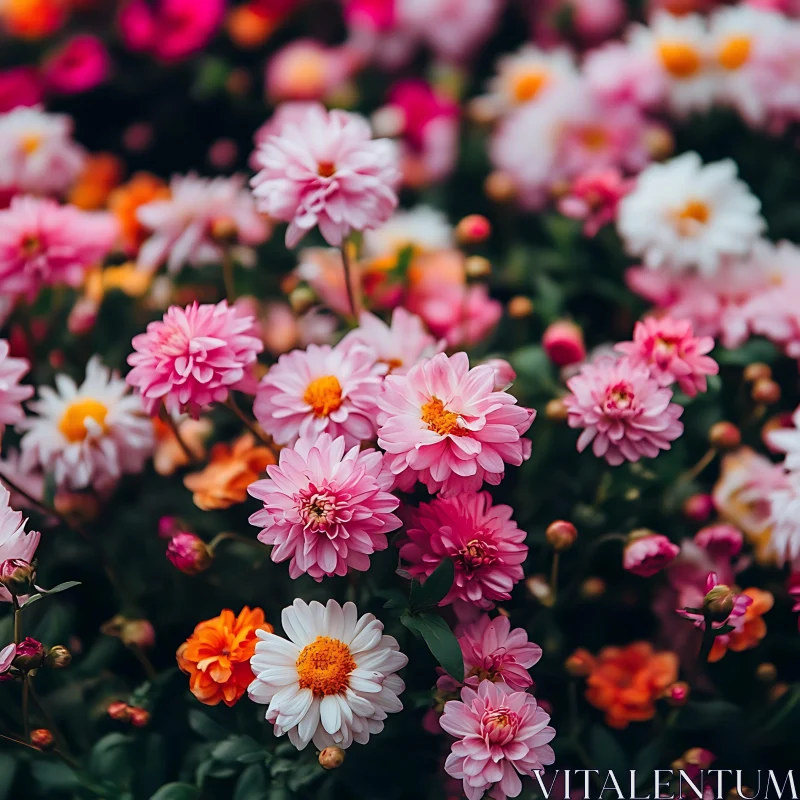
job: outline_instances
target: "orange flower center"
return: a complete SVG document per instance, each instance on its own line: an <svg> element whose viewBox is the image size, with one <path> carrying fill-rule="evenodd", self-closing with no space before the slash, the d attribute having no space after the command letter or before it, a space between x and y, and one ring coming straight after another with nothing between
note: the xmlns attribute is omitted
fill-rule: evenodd
<svg viewBox="0 0 800 800"><path fill-rule="evenodd" d="M446 410L443 403L440 399L433 397L430 401L422 406L422 419L427 425L429 430L433 431L442 436L451 435L466 435L468 432L463 428L459 426L459 415L454 412Z"/></svg>
<svg viewBox="0 0 800 800"><path fill-rule="evenodd" d="M357 666L347 645L339 640L324 636L318 636L312 643L303 648L296 663L300 688L309 689L317 696L325 696L344 692L349 686L349 675Z"/></svg>
<svg viewBox="0 0 800 800"><path fill-rule="evenodd" d="M688 43L677 41L663 41L658 46L658 54L666 71L675 78L688 79L697 73L701 66L701 58L696 49Z"/></svg>
<svg viewBox="0 0 800 800"><path fill-rule="evenodd" d="M675 212L676 227L682 236L691 236L698 232L699 228L708 223L711 216L711 210L707 204L700 200L690 199L683 208Z"/></svg>
<svg viewBox="0 0 800 800"><path fill-rule="evenodd" d="M582 129L580 133L580 139L585 147L589 150L594 151L598 151L604 148L608 142L608 135L606 129L598 124L594 126L588 126Z"/></svg>
<svg viewBox="0 0 800 800"><path fill-rule="evenodd" d="M41 241L35 234L27 234L22 238L20 246L23 255L27 258L31 257L41 250Z"/></svg>
<svg viewBox="0 0 800 800"><path fill-rule="evenodd" d="M533 99L549 82L549 76L544 72L538 70L522 74L515 79L513 86L513 94L516 101L520 103L524 103Z"/></svg>
<svg viewBox="0 0 800 800"><path fill-rule="evenodd" d="M91 398L86 398L75 401L67 407L59 423L59 430L66 439L72 443L85 440L89 432L85 424L87 419L91 419L100 426L105 434L108 429L105 422L108 411L107 407L100 402Z"/></svg>
<svg viewBox="0 0 800 800"><path fill-rule="evenodd" d="M23 136L20 141L21 148L26 155L31 155L38 150L42 142L42 135L35 133L31 133Z"/></svg>
<svg viewBox="0 0 800 800"><path fill-rule="evenodd" d="M318 174L322 177L327 178L333 176L336 171L336 167L334 163L330 162L318 162Z"/></svg>
<svg viewBox="0 0 800 800"><path fill-rule="evenodd" d="M318 378L311 382L306 389L303 399L313 410L317 417L328 416L342 405L342 391L338 379L331 375Z"/></svg>
<svg viewBox="0 0 800 800"><path fill-rule="evenodd" d="M718 53L718 58L719 62L725 69L733 71L739 69L748 61L751 49L751 41L749 37L745 36L733 36L724 42Z"/></svg>

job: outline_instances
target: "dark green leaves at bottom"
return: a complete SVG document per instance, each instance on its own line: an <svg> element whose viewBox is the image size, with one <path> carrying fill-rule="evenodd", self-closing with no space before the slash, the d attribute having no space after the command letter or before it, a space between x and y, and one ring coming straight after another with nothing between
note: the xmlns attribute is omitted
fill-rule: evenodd
<svg viewBox="0 0 800 800"><path fill-rule="evenodd" d="M174 782L163 786L151 796L150 800L197 800L200 795L200 790L191 784Z"/></svg>
<svg viewBox="0 0 800 800"><path fill-rule="evenodd" d="M414 615L404 614L401 618L401 622L409 629L422 636L433 655L446 672L459 682L463 681L464 675L463 657L459 643L447 624L440 616L427 612L423 612Z"/></svg>

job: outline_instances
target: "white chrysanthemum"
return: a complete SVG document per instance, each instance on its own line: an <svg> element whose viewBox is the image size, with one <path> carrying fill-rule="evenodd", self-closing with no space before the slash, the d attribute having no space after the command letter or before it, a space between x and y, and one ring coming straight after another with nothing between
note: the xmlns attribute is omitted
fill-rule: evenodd
<svg viewBox="0 0 800 800"><path fill-rule="evenodd" d="M395 673L406 665L408 660L393 637L383 634L383 624L370 613L359 617L356 606L349 602L342 606L330 599L325 607L313 600L309 605L297 598L292 605L282 610L282 625L289 640L262 630L257 631L259 639L250 663L256 677L248 689L249 696L256 702L269 705L265 718L273 724L276 737L287 733L292 744L301 750L311 741L320 749L334 744L347 749L354 741L364 745L371 735L381 732L388 714L403 710L398 697L406 686Z"/></svg>
<svg viewBox="0 0 800 800"><path fill-rule="evenodd" d="M419 205L409 210L396 211L385 224L374 230L364 231L364 256L371 259L396 258L401 251L408 247L413 248L415 252L428 252L447 248L453 246L453 230L445 214L439 210L425 205Z"/></svg>
<svg viewBox="0 0 800 800"><path fill-rule="evenodd" d="M795 473L788 474L786 487L772 492L766 497L770 507L770 518L768 524L771 528L767 551L775 556L777 563L781 566L789 561L795 568L800 560L800 473Z"/></svg>
<svg viewBox="0 0 800 800"><path fill-rule="evenodd" d="M38 465L46 472L52 471L57 486L72 489L91 487L100 490L111 487L123 473L134 473L142 470L153 449L154 439L152 422L144 413L139 395L130 394L126 382L102 364L98 356L93 356L87 364L85 380L79 388L69 376L62 374L55 376L57 391L45 386L39 388L39 399L30 403L28 407L39 416L26 418L17 428L27 431L21 441L23 469L31 469Z"/></svg>
<svg viewBox="0 0 800 800"><path fill-rule="evenodd" d="M0 484L0 564L9 559L19 559L23 561L32 562L40 539L40 533L34 531L26 532L25 527L27 520L23 519L22 513L13 509L10 505L11 496L8 490ZM6 587L0 586L0 602L11 602L11 596Z"/></svg>
<svg viewBox="0 0 800 800"><path fill-rule="evenodd" d="M737 178L737 166L732 160L725 160L704 165L696 153L690 151L663 164L651 164L638 177L635 188L620 202L617 225L630 256L642 256L647 267L680 270L696 267L701 273L714 274L725 256L746 256L764 229L764 221L759 214L760 203L746 184Z"/></svg>

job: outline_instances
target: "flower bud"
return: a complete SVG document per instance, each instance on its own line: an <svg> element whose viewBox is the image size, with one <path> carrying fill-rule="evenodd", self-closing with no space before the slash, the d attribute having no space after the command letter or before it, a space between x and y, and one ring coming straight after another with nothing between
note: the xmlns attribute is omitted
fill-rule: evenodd
<svg viewBox="0 0 800 800"><path fill-rule="evenodd" d="M342 765L346 755L344 750L336 745L325 747L319 754L319 762L322 767L327 770L336 769Z"/></svg>
<svg viewBox="0 0 800 800"><path fill-rule="evenodd" d="M745 367L743 374L744 380L749 383L754 383L760 380L768 380L772 378L772 371L769 365L762 362L753 362Z"/></svg>
<svg viewBox="0 0 800 800"><path fill-rule="evenodd" d="M771 688L769 694L769 698L771 702L775 702L785 695L789 690L789 685L783 681L779 683L775 683Z"/></svg>
<svg viewBox="0 0 800 800"><path fill-rule="evenodd" d="M130 721L133 726L138 727L144 727L150 722L150 712L143 708L139 707L130 707Z"/></svg>
<svg viewBox="0 0 800 800"><path fill-rule="evenodd" d="M35 566L25 560L12 558L4 561L0 565L0 584L6 588L11 595L18 596L30 594L34 589L34 584L36 577L36 571Z"/></svg>
<svg viewBox="0 0 800 800"><path fill-rule="evenodd" d="M67 667L71 662L72 656L68 649L61 645L54 645L47 653L45 657L45 665L50 668L59 669Z"/></svg>
<svg viewBox="0 0 800 800"><path fill-rule="evenodd" d="M547 402L545 409L545 417L549 420L555 422L565 422L568 418L568 409L563 398L554 398Z"/></svg>
<svg viewBox="0 0 800 800"><path fill-rule="evenodd" d="M491 224L485 216L477 214L471 214L461 219L457 225L455 231L456 239L460 245L472 245L484 242L491 234Z"/></svg>
<svg viewBox="0 0 800 800"><path fill-rule="evenodd" d="M768 662L764 662L759 665L756 670L756 677L760 682L767 683L773 683L777 677L777 670L774 664Z"/></svg>
<svg viewBox="0 0 800 800"><path fill-rule="evenodd" d="M26 637L21 643L17 645L16 654L13 662L13 666L24 672L39 668L42 664L44 659L44 649L42 643L30 637Z"/></svg>
<svg viewBox="0 0 800 800"><path fill-rule="evenodd" d="M127 703L120 701L115 701L110 704L107 709L107 712L110 718L114 720L126 722L130 720L132 708Z"/></svg>
<svg viewBox="0 0 800 800"><path fill-rule="evenodd" d="M594 657L586 650L582 648L578 648L565 660L565 668L568 674L572 677L586 677L591 673L594 662Z"/></svg>
<svg viewBox="0 0 800 800"><path fill-rule="evenodd" d="M552 594L548 580L544 575L532 575L526 579L526 587L533 597L540 601L544 606L551 606L553 602Z"/></svg>
<svg viewBox="0 0 800 800"><path fill-rule="evenodd" d="M564 520L558 520L551 523L547 528L545 534L548 542L556 552L562 552L572 547L577 537L577 529L571 522Z"/></svg>
<svg viewBox="0 0 800 800"><path fill-rule="evenodd" d="M560 368L584 361L586 354L582 331L574 322L563 320L551 324L545 331L542 341L543 348L549 359Z"/></svg>
<svg viewBox="0 0 800 800"><path fill-rule="evenodd" d="M470 256L465 261L465 271L468 278L474 280L488 278L491 274L492 269L491 262L487 259L481 256Z"/></svg>
<svg viewBox="0 0 800 800"><path fill-rule="evenodd" d="M675 559L681 549L667 538L648 529L639 529L630 533L623 552L623 567L628 571L641 577L652 577Z"/></svg>
<svg viewBox="0 0 800 800"><path fill-rule="evenodd" d="M703 604L703 613L705 617L713 622L725 622L733 611L736 594L729 586L722 584L718 584L708 591L704 599Z"/></svg>
<svg viewBox="0 0 800 800"><path fill-rule="evenodd" d="M142 619L126 620L122 624L119 634L119 637L126 646L135 646L141 649L149 649L155 644L155 632L153 626L148 620Z"/></svg>
<svg viewBox="0 0 800 800"><path fill-rule="evenodd" d="M295 314L302 315L314 305L317 299L315 294L311 288L301 285L291 291L288 297L289 303Z"/></svg>
<svg viewBox="0 0 800 800"><path fill-rule="evenodd" d="M590 576L583 581L580 588L580 593L583 598L589 600L596 599L603 596L606 591L606 583L602 578L595 576Z"/></svg>
<svg viewBox="0 0 800 800"><path fill-rule="evenodd" d="M705 522L714 511L714 504L712 496L708 494L696 494L689 497L684 501L682 510L685 517L693 522L700 523Z"/></svg>
<svg viewBox="0 0 800 800"><path fill-rule="evenodd" d="M508 303L507 309L509 316L514 319L522 319L528 317L533 314L534 308L533 304L530 298L521 295L511 298Z"/></svg>
<svg viewBox="0 0 800 800"><path fill-rule="evenodd" d="M484 183L484 192L489 199L496 203L507 203L512 201L516 197L517 191L516 185L512 177L504 172L496 171L489 174Z"/></svg>
<svg viewBox="0 0 800 800"><path fill-rule="evenodd" d="M752 387L751 394L753 401L760 404L773 405L779 402L781 398L781 389L778 383L770 379L763 378L756 381Z"/></svg>
<svg viewBox="0 0 800 800"><path fill-rule="evenodd" d="M675 147L674 139L671 132L664 125L652 125L645 131L644 138L645 147L654 160L661 160L671 155Z"/></svg>
<svg viewBox="0 0 800 800"><path fill-rule="evenodd" d="M47 728L34 729L30 734L30 743L39 748L39 749L46 750L53 746L54 740L53 734Z"/></svg>
<svg viewBox="0 0 800 800"><path fill-rule="evenodd" d="M712 446L725 450L733 449L739 446L741 442L741 433L738 427L732 423L727 421L722 421L713 425L709 432L709 441Z"/></svg>
<svg viewBox="0 0 800 800"><path fill-rule="evenodd" d="M690 687L685 681L679 681L668 686L664 693L664 698L671 706L678 707L684 706L688 701L690 693Z"/></svg>
<svg viewBox="0 0 800 800"><path fill-rule="evenodd" d="M238 231L236 223L232 218L226 217L222 217L212 221L210 233L213 239L218 242L231 244L235 242L238 236Z"/></svg>
<svg viewBox="0 0 800 800"><path fill-rule="evenodd" d="M183 573L190 575L196 575L206 570L211 564L213 556L204 541L190 532L178 532L170 541L166 553L167 557L172 564Z"/></svg>

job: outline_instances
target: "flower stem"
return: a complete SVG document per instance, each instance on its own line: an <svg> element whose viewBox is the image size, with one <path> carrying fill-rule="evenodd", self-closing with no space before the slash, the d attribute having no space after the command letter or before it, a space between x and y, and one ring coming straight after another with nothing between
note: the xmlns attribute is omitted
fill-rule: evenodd
<svg viewBox="0 0 800 800"><path fill-rule="evenodd" d="M557 595L559 563L560 553L554 550L550 579L550 591L552 603L555 604Z"/></svg>
<svg viewBox="0 0 800 800"><path fill-rule="evenodd" d="M130 644L129 648L141 665L148 680L152 682L156 678L158 674L150 660L141 648L134 644Z"/></svg>
<svg viewBox="0 0 800 800"><path fill-rule="evenodd" d="M30 675L26 672L23 679L22 696L22 713L24 733L26 740L29 736L30 731L29 718L29 704L30 682Z"/></svg>
<svg viewBox="0 0 800 800"><path fill-rule="evenodd" d="M342 244L340 249L341 251L347 295L353 321L357 323L358 317L358 308L355 288L353 284L353 277L348 249L349 240L345 239Z"/></svg>
<svg viewBox="0 0 800 800"><path fill-rule="evenodd" d="M12 601L14 613L14 643L18 645L21 640L21 623L22 617L21 610L18 599L15 595L12 595Z"/></svg>
<svg viewBox="0 0 800 800"><path fill-rule="evenodd" d="M272 440L262 432L255 422L248 417L237 404L232 394L230 394L224 404L232 411L254 436L266 446L271 449L272 445Z"/></svg>
<svg viewBox="0 0 800 800"><path fill-rule="evenodd" d="M66 740L49 712L39 696L35 689L33 680L31 679L29 685L30 697L35 702L46 721L48 728L53 734L60 747L65 750L64 744L66 743Z"/></svg>
<svg viewBox="0 0 800 800"><path fill-rule="evenodd" d="M224 253L222 261L223 277L226 296L229 304L233 304L236 298L235 283L235 265L228 248Z"/></svg>
<svg viewBox="0 0 800 800"><path fill-rule="evenodd" d="M713 627L711 619L705 619L705 625L706 625L698 658L700 664L705 665L711 652L717 634Z"/></svg>
<svg viewBox="0 0 800 800"><path fill-rule="evenodd" d="M254 547L257 547L262 550L265 546L260 542L232 532L226 531L216 535L208 545L208 550L214 553L219 544L223 541L228 540L234 541Z"/></svg>
<svg viewBox="0 0 800 800"><path fill-rule="evenodd" d="M180 434L179 427L176 421L162 404L159 413L160 419L168 426L178 443L181 449L188 460L190 465L195 465L199 462L197 456L193 453Z"/></svg>
<svg viewBox="0 0 800 800"><path fill-rule="evenodd" d="M691 481L697 478L714 459L717 454L717 450L715 447L711 447L694 466L682 474L677 480L682 483Z"/></svg>

